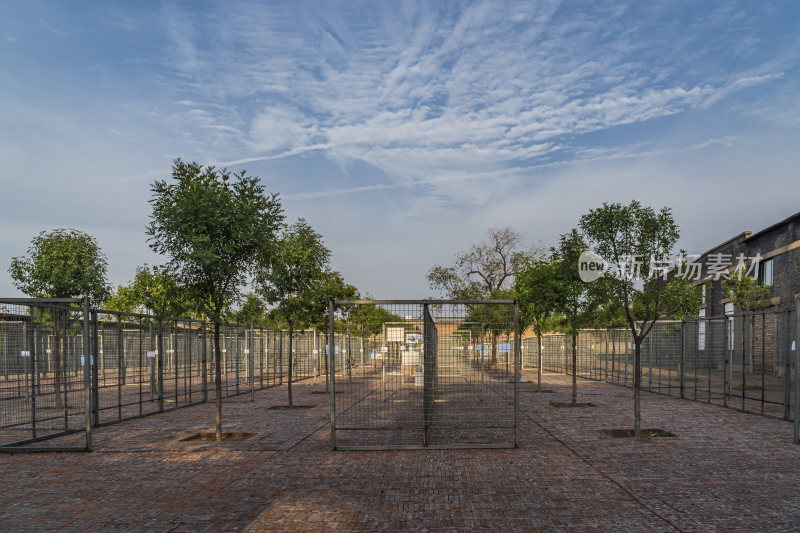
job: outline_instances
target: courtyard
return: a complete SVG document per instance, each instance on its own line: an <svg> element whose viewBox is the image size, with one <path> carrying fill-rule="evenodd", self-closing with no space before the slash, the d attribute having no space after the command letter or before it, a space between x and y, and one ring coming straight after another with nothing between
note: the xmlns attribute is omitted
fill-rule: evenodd
<svg viewBox="0 0 800 533"><path fill-rule="evenodd" d="M268 409L286 403L285 385L256 392L252 403L247 394L224 401L224 431L251 434L248 438L221 442L181 439L213 428L213 403L199 405L96 429L92 453L0 454L4 493L0 509L0 530L114 531L411 530L464 530L521 531L527 530L740 531L794 530L800 518L800 454L791 441L792 424L714 406L642 392L643 428L662 428L677 436L637 440L612 438L600 430L632 427L631 390L596 381L579 380L579 400L595 407L555 408L549 402L569 401L571 376L544 374L542 387L550 392L535 393L535 383L520 383L520 449L500 450L330 451L330 408L323 381L305 380L294 384L295 403L312 407L290 410ZM46 445L80 445L80 434L51 440ZM535 381L535 372L524 371L524 379ZM346 379L336 383L346 390Z"/></svg>

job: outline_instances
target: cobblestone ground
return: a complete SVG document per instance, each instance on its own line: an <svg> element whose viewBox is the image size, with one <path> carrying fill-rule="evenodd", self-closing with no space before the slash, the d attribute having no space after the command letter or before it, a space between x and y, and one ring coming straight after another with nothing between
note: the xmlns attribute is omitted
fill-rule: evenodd
<svg viewBox="0 0 800 533"><path fill-rule="evenodd" d="M3 494L0 503L0 530L135 531L389 530L604 531L759 531L800 529L800 448L791 444L791 424L693 402L643 393L643 425L672 431L678 437L634 440L610 438L598 430L632 426L631 391L609 384L581 381L578 401L595 403L595 407L572 409L550 407L549 400L570 401L569 377L546 374L544 384L555 393L535 393L531 384L521 384L521 448L516 450L484 450L381 452L329 452L329 407L321 385L304 382L295 385L296 403L316 406L310 409L268 410L271 406L285 403L286 386L258 392L253 404L245 396L224 402L225 430L256 433L251 439L233 442L182 443L178 438L211 428L213 405L202 405L101 428L95 433L95 453L0 454ZM67 437L46 444L75 444Z"/></svg>

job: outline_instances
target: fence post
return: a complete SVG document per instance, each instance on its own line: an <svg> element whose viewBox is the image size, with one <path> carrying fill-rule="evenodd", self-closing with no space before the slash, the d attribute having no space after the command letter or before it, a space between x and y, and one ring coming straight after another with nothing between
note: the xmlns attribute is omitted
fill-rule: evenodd
<svg viewBox="0 0 800 533"><path fill-rule="evenodd" d="M723 342L724 346L723 377L723 406L728 407L729 396L730 392L730 376L732 365L732 354L729 348L728 330L729 324L727 315L723 315Z"/></svg>
<svg viewBox="0 0 800 533"><path fill-rule="evenodd" d="M784 310L785 319L784 319L786 331L785 361L784 378L784 420L789 420L790 416L790 405L791 401L790 384L792 340L791 335L792 328L791 321L791 312L788 308Z"/></svg>
<svg viewBox="0 0 800 533"><path fill-rule="evenodd" d="M481 322L481 339L480 337L481 347L480 351L481 357L480 361L481 373L481 389L482 391L485 384L485 359L484 354L485 350L484 339L484 324L485 323Z"/></svg>
<svg viewBox="0 0 800 533"><path fill-rule="evenodd" d="M159 319L157 330L157 355L156 359L157 375L158 412L164 412L164 407L163 383L164 375L164 360L163 356L164 352L162 323Z"/></svg>
<svg viewBox="0 0 800 533"><path fill-rule="evenodd" d="M609 345L609 328L607 327L605 331L605 349L604 380L606 383L608 380L608 371L609 349L608 351Z"/></svg>
<svg viewBox="0 0 800 533"><path fill-rule="evenodd" d="M201 371L202 375L201 379L202 399L203 403L208 401L208 385L207 374L208 370L207 359L207 346L208 342L207 335L207 329L205 319L202 324L202 335L201 358Z"/></svg>
<svg viewBox="0 0 800 533"><path fill-rule="evenodd" d="M330 438L332 452L336 450L335 417L335 357L333 357L334 351L334 299L329 300L329 331L328 342L329 360L330 398L331 410L330 414L331 420Z"/></svg>
<svg viewBox="0 0 800 533"><path fill-rule="evenodd" d="M679 395L681 399L685 399L685 329L685 319L681 320L680 340L681 344L680 349L679 372L679 383L680 391Z"/></svg>
<svg viewBox="0 0 800 533"><path fill-rule="evenodd" d="M92 451L92 401L91 386L92 382L91 361L89 351L90 338L89 331L89 302L88 297L85 297L83 303L83 329L82 333L83 337L84 355L84 395L86 419L86 451Z"/></svg>
<svg viewBox="0 0 800 533"><path fill-rule="evenodd" d="M279 384L283 384L283 330L280 330L279 343L278 367L279 375ZM291 357L290 360L291 362Z"/></svg>
<svg viewBox="0 0 800 533"><path fill-rule="evenodd" d="M794 400L793 433L793 441L795 444L800 442L800 298L796 298L795 307L795 350L794 367Z"/></svg>
<svg viewBox="0 0 800 533"><path fill-rule="evenodd" d="M255 401L255 383L254 374L255 369L254 360L254 339L253 324L254 323L250 322L249 332L248 351L248 369L250 378L250 382L251 402Z"/></svg>
<svg viewBox="0 0 800 533"><path fill-rule="evenodd" d="M124 369L124 347L122 321L122 315L117 313L117 332L118 336L117 343L117 366L117 403L118 419L122 420L122 385L124 385L125 378Z"/></svg>
<svg viewBox="0 0 800 533"><path fill-rule="evenodd" d="M91 346L87 345L85 356L85 364L90 367L90 379L92 387L92 396L93 422L95 426L99 426L99 372L98 368L100 356L99 343L99 329L98 325L97 310L92 310L91 317L93 332L91 342Z"/></svg>
<svg viewBox="0 0 800 533"><path fill-rule="evenodd" d="M37 384L37 378L38 374L36 360L38 356L36 343L34 307L29 305L30 325L26 339L28 354L28 358L30 365L31 382L30 387L31 416L32 438L36 438L36 406ZM85 345L86 339L84 339L84 347Z"/></svg>
<svg viewBox="0 0 800 533"><path fill-rule="evenodd" d="M518 301L514 300L514 328L515 332L514 355L514 368L515 372L514 377L514 448L518 448L519 438L519 383L521 375L521 344L519 320L519 310Z"/></svg>

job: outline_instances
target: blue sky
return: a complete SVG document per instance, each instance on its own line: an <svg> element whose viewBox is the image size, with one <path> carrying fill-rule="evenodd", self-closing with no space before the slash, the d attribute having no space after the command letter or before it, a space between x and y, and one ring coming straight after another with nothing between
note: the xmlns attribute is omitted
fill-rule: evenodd
<svg viewBox="0 0 800 533"><path fill-rule="evenodd" d="M640 200L655 207L672 206L682 231L682 247L698 253L744 229L757 230L800 210L800 73L800 4L793 2L340 2L109 3L11 1L0 4L0 191L0 294L17 295L5 270L11 257L24 253L31 238L41 230L71 226L95 235L109 258L111 282L125 283L140 263L162 263L146 246L144 229L149 213L149 184L168 175L173 158L211 163L260 176L269 191L280 192L289 220L303 216L325 236L339 270L363 291L379 297L422 297L431 294L423 277L430 265L451 263L454 253L481 239L487 227L511 225L525 234L528 245L550 245L577 223L581 214L605 201Z"/></svg>

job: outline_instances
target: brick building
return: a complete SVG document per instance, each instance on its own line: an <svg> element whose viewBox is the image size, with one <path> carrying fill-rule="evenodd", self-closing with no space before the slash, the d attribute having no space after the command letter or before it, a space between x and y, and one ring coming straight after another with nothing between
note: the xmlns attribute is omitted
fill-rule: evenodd
<svg viewBox="0 0 800 533"><path fill-rule="evenodd" d="M709 317L732 313L732 305L725 294L722 285L724 265L733 270L742 257L746 258L746 265L752 275L757 275L757 281L771 287L771 309L783 309L794 306L795 297L800 293L800 263L800 212L755 233L748 231L741 233L703 253L693 261L701 265L701 277L695 283L704 285L704 307L702 315ZM760 259L756 262L752 260L756 257Z"/></svg>

